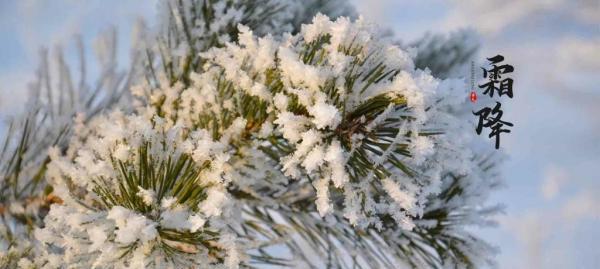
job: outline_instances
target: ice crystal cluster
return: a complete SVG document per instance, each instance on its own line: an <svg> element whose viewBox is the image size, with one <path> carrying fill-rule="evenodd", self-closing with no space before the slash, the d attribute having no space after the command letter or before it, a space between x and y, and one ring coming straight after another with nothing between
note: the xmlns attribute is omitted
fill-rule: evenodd
<svg viewBox="0 0 600 269"><path fill-rule="evenodd" d="M182 126L170 126L158 117L149 120L141 116L125 116L117 111L105 117L98 117L89 123L92 128L77 134L84 141L73 140L72 151L63 157L55 147L50 152L51 161L47 175L54 187L54 192L63 199L63 203L53 205L45 219L46 228L35 230L35 238L47 246L38 263L51 267L59 267L63 264L82 267L122 267L143 268L148 266L166 268L175 264L202 267L221 261L232 266L237 264L237 245L233 236L219 218L226 215L226 204L229 199L225 188L229 180L226 174L228 156L222 152L223 145L213 141L205 131L186 132Z"/></svg>
<svg viewBox="0 0 600 269"><path fill-rule="evenodd" d="M488 192L499 185L495 154L481 148L465 116L466 93L463 80L452 78L477 47L469 44L449 60L440 59L445 47L454 47L457 38L425 38L414 50L397 46L385 32L364 20L336 15L353 15L352 10L320 1L295 1L286 6L277 1L207 1L166 1L161 4L164 22L156 45L147 36L140 50L147 58L135 62L141 71L132 77L127 102L105 107L96 114L74 112L67 143L47 145L47 160L42 167L48 194L56 198L26 245L12 244L0 258L0 265L36 268L239 268L269 266L308 268L441 268L461 268L492 264L493 248L464 229L468 225L488 225L499 208L485 206Z"/></svg>

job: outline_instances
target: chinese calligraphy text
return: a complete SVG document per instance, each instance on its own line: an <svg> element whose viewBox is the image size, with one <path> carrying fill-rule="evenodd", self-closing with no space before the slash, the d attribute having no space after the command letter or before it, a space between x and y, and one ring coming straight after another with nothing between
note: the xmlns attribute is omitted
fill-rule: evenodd
<svg viewBox="0 0 600 269"><path fill-rule="evenodd" d="M483 91L482 95L487 95L491 98L494 98L494 93L496 93L499 98L505 95L512 99L513 97L513 79L505 76L505 74L512 73L514 70L514 66L507 64L501 64L504 60L503 55L497 55L487 59L490 63L491 68L487 69L483 68L483 78L487 79L486 83L477 86ZM485 107L476 112L473 112L474 115L479 117L477 126L475 130L478 135L480 135L484 128L490 128L489 138L495 138L495 148L499 150L500 144L500 135L503 133L509 133L512 131L505 127L513 127L512 123L501 119L503 114L500 102L496 101L494 108ZM474 101L472 96L470 100Z"/></svg>

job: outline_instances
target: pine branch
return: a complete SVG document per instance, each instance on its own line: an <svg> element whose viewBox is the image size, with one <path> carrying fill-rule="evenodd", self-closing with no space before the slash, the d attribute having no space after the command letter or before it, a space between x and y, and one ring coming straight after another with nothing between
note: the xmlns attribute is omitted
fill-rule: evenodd
<svg viewBox="0 0 600 269"><path fill-rule="evenodd" d="M1 241L6 241L9 246L29 237L34 228L39 227L51 204L61 201L52 194L52 187L48 185L45 179L48 164L50 160L47 153L49 148L56 147L66 152L70 138L73 132L74 118L78 115L85 118L91 118L106 109L114 107L128 88L134 76L133 69L126 75L116 71L116 34L113 30L97 42L107 49L99 60L101 75L95 85L90 85L86 80L86 65L82 42L78 39L76 48L79 58L79 80L77 84L73 81L74 76L66 63L61 49L57 48L56 57L51 63L57 66L56 72L51 68L47 50L42 50L41 61L34 82L30 84L30 98L23 113L11 120L9 129L4 136L0 158L0 212L4 221L1 225L4 232ZM24 251L25 256L30 252Z"/></svg>
<svg viewBox="0 0 600 269"><path fill-rule="evenodd" d="M150 44L158 42L158 50L148 49L146 63L149 84L158 87L167 82L168 86L172 86L177 82L182 83L186 86L190 84L190 75L194 72L199 73L205 61L198 54L216 47L222 47L228 42L236 42L239 34L238 28L239 24L245 25L260 35L267 35L280 36L286 32L295 33L299 31L302 24L307 23L318 13L328 15L333 18L344 16L357 17L353 7L345 1L299 0L288 1L268 0L251 1L247 0L166 0L161 2L163 15L163 28L154 40L147 40ZM157 73L157 66L161 66L161 70ZM164 76L165 81L161 81L160 76Z"/></svg>
<svg viewBox="0 0 600 269"><path fill-rule="evenodd" d="M36 266L59 266L56 256L70 266L156 267L167 266L200 267L223 266L227 268L271 266L319 268L395 268L401 265L417 268L476 267L489 263L492 248L463 229L467 225L490 225L489 215L497 212L499 208L483 206L487 191L499 184L490 158L472 158L455 105L447 85L413 66L430 69L437 77L450 77L477 48L467 48L455 39L431 38L416 44L420 51L414 64L406 52L387 43L375 29L361 21L351 22L344 17L335 21L318 14L311 24L299 25L319 10L332 14L353 13L352 9L319 0L285 2L272 0L252 1L173 0L163 2L163 29L139 48L146 59L134 62L127 78L115 71L114 50L109 49L98 87L92 89L86 85L83 59L80 83L76 86L61 54L58 58L58 85L52 85L46 66L39 73L37 106L32 115L13 128L2 149L2 197L10 216L14 218L14 202L21 198L50 208L43 229L36 229L35 236L43 247L36 249ZM133 82L134 107L109 112ZM15 264L15 250L7 255L5 264ZM143 77L137 77L138 62L144 69ZM450 51L458 51L449 59L441 56ZM72 118L78 113L84 114L74 125ZM5 234L11 243L16 237L12 232ZM44 178L50 181L53 188L46 188ZM21 221L35 228L31 219ZM104 46L115 49L114 41ZM23 248L23 255L30 255L29 249ZM45 212L37 214L40 222Z"/></svg>
<svg viewBox="0 0 600 269"><path fill-rule="evenodd" d="M438 34L436 35L428 34L410 45L417 48L417 55L415 59L415 65L421 69L429 69L434 76L441 78L455 77L464 73L468 70L468 65L473 59L479 48L478 38L474 32L467 30L462 30L445 35Z"/></svg>

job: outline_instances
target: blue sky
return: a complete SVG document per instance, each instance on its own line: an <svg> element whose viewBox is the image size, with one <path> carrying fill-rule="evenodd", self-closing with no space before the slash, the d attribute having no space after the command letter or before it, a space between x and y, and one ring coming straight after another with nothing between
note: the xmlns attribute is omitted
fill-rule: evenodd
<svg viewBox="0 0 600 269"><path fill-rule="evenodd" d="M415 40L426 32L441 33L467 27L479 32L482 44L480 59L498 54L504 55L507 62L515 66L515 98L503 103L506 119L511 119L515 125L511 134L503 137L502 143L509 158L504 166L507 187L493 195L492 202L501 202L507 206L506 214L498 218L500 227L476 231L489 241L500 247L502 251L498 258L500 268L600 268L600 198L600 66L600 0L551 0L529 1L507 0L477 1L446 1L436 0L414 1L354 1L358 10L365 18L393 30L396 36L405 41ZM140 17L153 22L157 5L152 1L122 1L24 0L20 1L0 1L0 116L6 116L20 109L25 98L26 81L31 80L38 60L38 50L40 46L54 47L58 43L71 47L73 34L82 33L90 57L93 38L111 25L117 26L120 48L119 58L125 64L133 24Z"/></svg>
<svg viewBox="0 0 600 269"><path fill-rule="evenodd" d="M499 217L499 228L480 231L481 235L502 249L498 259L501 268L600 268L600 195L600 105L600 87L600 1L563 1L559 0L541 1L427 1L418 2L390 1L355 2L365 17L392 29L399 38L411 40L425 32L442 33L464 27L475 29L480 34L482 45L479 60L498 54L504 55L507 62L515 66L515 98L503 103L506 120L511 119L515 125L510 135L504 136L503 144L509 159L503 166L507 187L494 195L491 200L507 205L506 215Z"/></svg>

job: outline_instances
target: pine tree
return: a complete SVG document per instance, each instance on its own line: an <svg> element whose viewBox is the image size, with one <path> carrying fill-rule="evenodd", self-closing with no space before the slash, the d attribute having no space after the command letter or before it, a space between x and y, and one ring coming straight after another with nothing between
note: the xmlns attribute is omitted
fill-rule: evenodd
<svg viewBox="0 0 600 269"><path fill-rule="evenodd" d="M473 268L492 263L495 249L466 230L467 225L490 225L500 207L484 205L489 192L500 185L496 153L480 148L464 112L467 93L462 79L454 78L478 49L469 31L447 36L426 36L415 44L417 55L398 45L375 26L357 18L353 9L344 1L245 1L165 0L160 3L160 27L155 30L141 29L129 72L116 71L114 38L105 39L100 80L94 89L85 81L85 63L81 55L80 80L76 86L62 56L58 56L58 86L52 86L46 59L41 66L28 111L13 121L0 156L4 253L0 257L2 267L43 268L164 268L267 268L275 266L307 268Z"/></svg>

